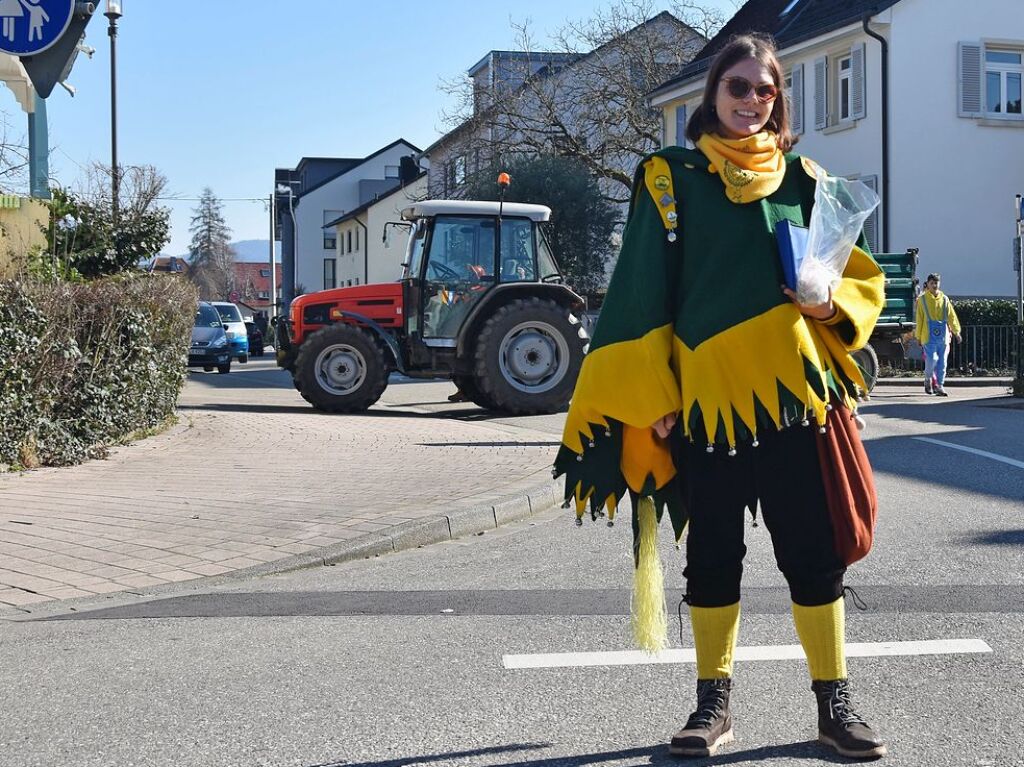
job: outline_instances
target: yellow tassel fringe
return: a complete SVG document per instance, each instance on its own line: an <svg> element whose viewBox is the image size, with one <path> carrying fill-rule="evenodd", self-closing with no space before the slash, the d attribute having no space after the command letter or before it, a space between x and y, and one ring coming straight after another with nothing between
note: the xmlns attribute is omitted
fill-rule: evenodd
<svg viewBox="0 0 1024 767"><path fill-rule="evenodd" d="M667 645L667 629L668 625L663 573L657 546L657 518L654 500L648 496L639 501L638 513L640 530L638 564L635 570L631 617L634 638L638 647L652 653L665 649Z"/></svg>

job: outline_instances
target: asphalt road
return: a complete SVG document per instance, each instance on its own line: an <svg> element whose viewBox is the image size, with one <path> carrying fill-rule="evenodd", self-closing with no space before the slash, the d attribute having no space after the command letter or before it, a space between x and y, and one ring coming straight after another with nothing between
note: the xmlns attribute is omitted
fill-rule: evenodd
<svg viewBox="0 0 1024 767"><path fill-rule="evenodd" d="M407 765L512 765L519 767L668 764L666 742L691 709L695 670L690 664L507 669L505 655L631 649L627 611L631 572L628 525L573 524L570 512L555 510L487 534L377 558L260 579L170 587L157 598L110 607L102 599L48 619L0 623L0 766L224 765L397 767ZM848 640L864 643L975 639L992 649L982 653L851 658L850 673L859 707L890 744L889 765L994 767L1024 765L1024 432L1024 410L994 390L960 390L946 402L895 389L879 392L865 412L882 507L874 552L847 577L869 609L848 608ZM738 662L734 698L737 742L703 764L779 766L845 763L816 744L814 705L802 660ZM795 644L785 593L764 526L748 527L742 647ZM389 389L389 403L446 417L448 385L418 384ZM692 647L687 619L676 620L682 555L663 539L673 647ZM561 418L530 418L530 429L558 434Z"/></svg>

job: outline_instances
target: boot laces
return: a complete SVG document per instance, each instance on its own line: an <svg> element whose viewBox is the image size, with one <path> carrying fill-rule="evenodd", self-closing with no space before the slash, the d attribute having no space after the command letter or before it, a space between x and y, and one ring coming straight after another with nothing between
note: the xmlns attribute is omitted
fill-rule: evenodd
<svg viewBox="0 0 1024 767"><path fill-rule="evenodd" d="M844 685L837 685L832 688L829 704L830 717L846 726L857 724L867 725L866 721L854 710L849 687Z"/></svg>
<svg viewBox="0 0 1024 767"><path fill-rule="evenodd" d="M689 718L686 728L701 727L708 727L717 719L721 717L725 710L728 693L728 688L709 682L701 682L698 686L698 696L697 709Z"/></svg>

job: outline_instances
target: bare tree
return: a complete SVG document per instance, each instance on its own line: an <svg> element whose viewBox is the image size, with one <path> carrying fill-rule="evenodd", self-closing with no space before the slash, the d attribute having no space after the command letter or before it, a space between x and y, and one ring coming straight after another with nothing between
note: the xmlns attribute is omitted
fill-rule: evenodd
<svg viewBox="0 0 1024 767"><path fill-rule="evenodd" d="M29 164L29 154L25 136L14 138L9 118L9 114L5 111L0 111L0 190L9 191L27 186L27 172Z"/></svg>
<svg viewBox="0 0 1024 767"><path fill-rule="evenodd" d="M716 8L687 0L676 4L671 12L656 13L652 0L620 0L584 20L570 22L551 35L547 53L526 55L505 63L506 71L491 74L492 87L483 89L467 78L442 83L442 90L454 97L455 106L442 117L457 133L459 158L473 158L479 168L501 158L519 154L555 154L576 158L598 179L605 198L615 203L627 203L634 169L641 158L661 145L662 123L660 112L647 104L649 92L681 71L726 19ZM538 48L529 22L513 23L517 48L528 54Z"/></svg>

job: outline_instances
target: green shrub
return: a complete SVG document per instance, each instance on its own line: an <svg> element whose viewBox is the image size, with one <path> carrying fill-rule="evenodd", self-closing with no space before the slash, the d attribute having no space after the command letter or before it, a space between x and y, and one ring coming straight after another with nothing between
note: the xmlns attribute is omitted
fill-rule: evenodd
<svg viewBox="0 0 1024 767"><path fill-rule="evenodd" d="M978 325L1017 325L1017 313L1016 302L1010 299L965 299L952 301L961 326Z"/></svg>
<svg viewBox="0 0 1024 767"><path fill-rule="evenodd" d="M0 282L0 463L17 466L66 465L105 455L107 446L121 441L131 433L157 426L172 414L186 374L187 352L195 311L196 294L191 284L173 275L126 274L83 283L27 281Z"/></svg>

